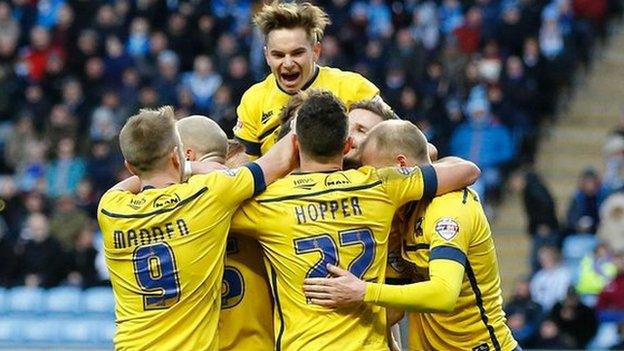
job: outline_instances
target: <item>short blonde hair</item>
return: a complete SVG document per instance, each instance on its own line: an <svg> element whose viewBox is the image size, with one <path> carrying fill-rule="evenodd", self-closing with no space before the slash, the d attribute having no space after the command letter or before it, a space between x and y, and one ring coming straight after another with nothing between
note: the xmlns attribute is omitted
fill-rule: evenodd
<svg viewBox="0 0 624 351"><path fill-rule="evenodd" d="M125 160L141 172L145 172L152 171L178 145L179 141L175 131L174 109L170 106L164 106L158 109L141 109L138 114L130 117L123 127L119 135L119 141L121 150Z"/></svg>
<svg viewBox="0 0 624 351"><path fill-rule="evenodd" d="M183 118L176 122L176 127L179 133L182 144L184 148L190 148L201 157L221 157L225 159L228 148L228 142L226 134L216 122L205 116L198 115L194 115Z"/></svg>
<svg viewBox="0 0 624 351"><path fill-rule="evenodd" d="M369 147L374 147L376 152L379 157L392 161L399 154L403 154L411 158L418 163L429 161L428 148L428 143L426 138L422 132L415 125L408 121L400 120L387 120L373 127L368 133L362 145L362 151Z"/></svg>
<svg viewBox="0 0 624 351"><path fill-rule="evenodd" d="M253 16L253 22L261 31L266 37L271 31L285 28L287 29L300 28L304 29L312 44L320 41L324 34L325 27L331 23L328 15L319 7L307 2L300 3L296 2L288 3L283 3L276 0L269 4L265 4L259 12Z"/></svg>

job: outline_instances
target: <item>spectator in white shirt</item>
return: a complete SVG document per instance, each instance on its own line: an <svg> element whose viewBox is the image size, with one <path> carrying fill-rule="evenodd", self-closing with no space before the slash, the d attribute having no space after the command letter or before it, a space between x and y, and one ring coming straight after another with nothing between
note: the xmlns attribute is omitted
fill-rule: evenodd
<svg viewBox="0 0 624 351"><path fill-rule="evenodd" d="M542 268L533 276L530 285L531 295L534 301L540 304L546 312L550 311L554 304L564 299L567 291L572 281L572 273L561 263L559 250L553 246L542 246L538 252L538 259Z"/></svg>

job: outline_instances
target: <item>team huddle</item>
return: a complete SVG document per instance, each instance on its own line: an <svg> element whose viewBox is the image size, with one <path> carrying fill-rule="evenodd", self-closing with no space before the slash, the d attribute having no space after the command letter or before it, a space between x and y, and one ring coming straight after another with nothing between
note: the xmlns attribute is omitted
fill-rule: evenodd
<svg viewBox="0 0 624 351"><path fill-rule="evenodd" d="M400 119L379 96L379 90L359 74L317 65L323 32L330 19L321 9L308 3L274 3L264 6L253 20L265 36L265 55L272 74L245 92L237 110L236 141L229 141L218 125L205 116L191 116L175 121L171 107L141 111L127 120L118 137L126 168L134 175L111 188L99 201L98 220L104 239L105 254L116 301L116 350L400 350L395 325L407 312L409 320L408 350L520 350L505 323L496 255L489 226L477 196L468 187L478 178L480 171L473 163L452 156L438 160L435 149L416 126Z"/></svg>

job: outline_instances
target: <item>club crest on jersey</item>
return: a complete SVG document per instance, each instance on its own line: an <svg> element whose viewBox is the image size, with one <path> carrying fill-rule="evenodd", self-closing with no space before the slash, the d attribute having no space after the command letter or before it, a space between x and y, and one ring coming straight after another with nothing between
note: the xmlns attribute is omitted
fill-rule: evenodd
<svg viewBox="0 0 624 351"><path fill-rule="evenodd" d="M460 230L458 222L452 218L448 217L444 217L440 219L435 223L435 230L440 236L446 240L450 240L456 236Z"/></svg>

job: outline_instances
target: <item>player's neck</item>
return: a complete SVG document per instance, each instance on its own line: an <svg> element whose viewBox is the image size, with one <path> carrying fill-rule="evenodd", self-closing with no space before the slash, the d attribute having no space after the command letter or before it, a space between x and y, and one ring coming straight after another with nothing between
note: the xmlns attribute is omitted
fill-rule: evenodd
<svg viewBox="0 0 624 351"><path fill-rule="evenodd" d="M176 170L170 169L170 170L158 172L152 172L144 174L140 176L141 184L142 189L147 187L156 188L164 188L169 186L180 182L180 173Z"/></svg>
<svg viewBox="0 0 624 351"><path fill-rule="evenodd" d="M338 171L343 169L343 159L342 155L338 156L338 157L326 160L320 161L315 160L305 157L300 157L300 164L299 171L303 173L328 172L326 171Z"/></svg>

